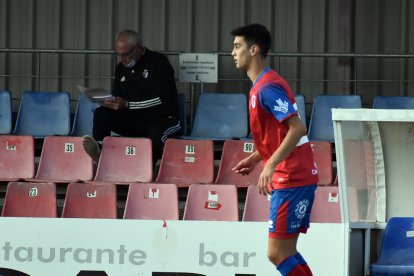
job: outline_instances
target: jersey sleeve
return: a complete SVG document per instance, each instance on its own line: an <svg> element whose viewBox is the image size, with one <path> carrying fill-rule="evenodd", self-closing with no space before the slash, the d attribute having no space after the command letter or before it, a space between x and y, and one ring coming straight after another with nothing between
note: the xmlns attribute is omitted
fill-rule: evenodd
<svg viewBox="0 0 414 276"><path fill-rule="evenodd" d="M280 122L282 122L287 119L295 115L298 115L298 113L292 102L291 102L283 88L277 85L267 85L263 87L259 90L259 101L261 106L268 112L273 114L276 119Z"/></svg>

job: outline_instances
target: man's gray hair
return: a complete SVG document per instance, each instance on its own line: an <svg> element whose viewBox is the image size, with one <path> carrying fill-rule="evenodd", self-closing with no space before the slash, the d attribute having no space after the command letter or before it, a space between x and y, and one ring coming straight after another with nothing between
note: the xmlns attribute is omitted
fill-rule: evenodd
<svg viewBox="0 0 414 276"><path fill-rule="evenodd" d="M116 42L121 38L127 38L128 43L132 46L137 46L141 47L142 45L142 40L138 33L132 30L128 29L127 29L119 32L116 38Z"/></svg>

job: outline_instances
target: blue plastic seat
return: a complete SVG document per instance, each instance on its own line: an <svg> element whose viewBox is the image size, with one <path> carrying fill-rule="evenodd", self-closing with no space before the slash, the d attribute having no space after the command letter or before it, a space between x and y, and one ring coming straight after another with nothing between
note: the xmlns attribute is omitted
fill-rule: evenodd
<svg viewBox="0 0 414 276"><path fill-rule="evenodd" d="M92 136L93 122L93 118L95 109L99 106L97 103L94 103L88 99L88 98L85 94L81 93L78 98L76 110L74 120L71 136L81 136L88 135Z"/></svg>
<svg viewBox="0 0 414 276"><path fill-rule="evenodd" d="M187 135L187 123L185 107L185 98L186 100L185 94L180 93L176 94L178 95L179 113L179 117L181 124L182 129L182 133L183 135Z"/></svg>
<svg viewBox="0 0 414 276"><path fill-rule="evenodd" d="M414 109L414 97L410 97L390 96L377 96L374 98L373 107L375 109Z"/></svg>
<svg viewBox="0 0 414 276"><path fill-rule="evenodd" d="M20 106L13 135L31 135L37 138L43 138L49 135L62 135L66 136L70 134L70 97L68 92L47 92L25 91L21 97Z"/></svg>
<svg viewBox="0 0 414 276"><path fill-rule="evenodd" d="M296 105L297 103L297 109L302 122L305 126L307 126L306 117L305 98L304 95L295 95Z"/></svg>
<svg viewBox="0 0 414 276"><path fill-rule="evenodd" d="M332 108L362 108L362 103L360 95L342 95L338 96L328 95L323 95L319 96L315 96L313 106L309 127L308 136L310 140L315 141L327 141L334 142L334 137L332 117Z"/></svg>
<svg viewBox="0 0 414 276"><path fill-rule="evenodd" d="M0 90L0 134L10 134L12 130L12 119L11 100L11 96L9 91L5 90Z"/></svg>
<svg viewBox="0 0 414 276"><path fill-rule="evenodd" d="M394 217L389 219L383 237L380 255L378 261L371 265L371 275L377 276L400 275L414 275L414 227L414 217Z"/></svg>
<svg viewBox="0 0 414 276"><path fill-rule="evenodd" d="M248 116L246 96L243 94L202 93L200 96L192 131L190 137L183 137L181 138L194 139L223 140L246 137L248 133Z"/></svg>

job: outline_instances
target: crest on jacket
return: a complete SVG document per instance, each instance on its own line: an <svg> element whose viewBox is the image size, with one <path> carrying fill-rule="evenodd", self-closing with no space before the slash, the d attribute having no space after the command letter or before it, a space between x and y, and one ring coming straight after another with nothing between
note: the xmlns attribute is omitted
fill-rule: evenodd
<svg viewBox="0 0 414 276"><path fill-rule="evenodd" d="M144 69L142 73L142 76L146 79L148 77L149 73L147 69Z"/></svg>

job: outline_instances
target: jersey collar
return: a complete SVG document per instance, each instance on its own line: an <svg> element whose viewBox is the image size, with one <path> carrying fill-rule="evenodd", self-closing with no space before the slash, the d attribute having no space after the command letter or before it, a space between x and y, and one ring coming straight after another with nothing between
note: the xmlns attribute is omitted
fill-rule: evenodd
<svg viewBox="0 0 414 276"><path fill-rule="evenodd" d="M263 76L263 75L269 71L270 71L270 68L268 67L266 67L260 74L257 78L253 84L253 87Z"/></svg>

